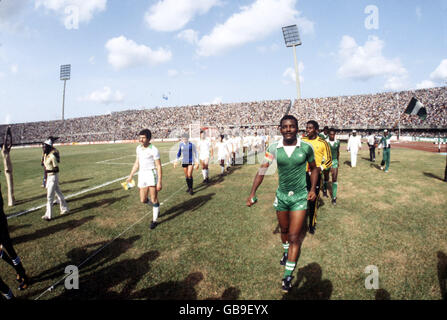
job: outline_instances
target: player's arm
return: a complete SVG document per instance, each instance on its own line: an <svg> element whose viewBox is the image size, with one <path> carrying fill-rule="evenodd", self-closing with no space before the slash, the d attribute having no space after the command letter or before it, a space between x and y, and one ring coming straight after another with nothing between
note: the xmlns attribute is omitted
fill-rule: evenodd
<svg viewBox="0 0 447 320"><path fill-rule="evenodd" d="M246 202L247 206L251 207L256 201L251 201L256 198L256 192L258 188L262 183L265 175L270 165L273 161L276 155L272 152L268 152L271 150L267 150L265 154L264 162L261 165L254 179L251 190L250 194Z"/></svg>
<svg viewBox="0 0 447 320"><path fill-rule="evenodd" d="M330 148L328 143L324 140L322 140L324 144L323 153L323 158L326 160L320 165L321 171L322 171L331 167L332 165L332 156Z"/></svg>
<svg viewBox="0 0 447 320"><path fill-rule="evenodd" d="M180 143L179 146L178 153L177 151L176 159L173 164L174 168L176 168L178 161L180 158L182 151L181 147L182 143Z"/></svg>
<svg viewBox="0 0 447 320"><path fill-rule="evenodd" d="M129 184L131 181L133 176L139 168L139 159L137 154L135 162L128 178L127 181Z"/></svg>
<svg viewBox="0 0 447 320"><path fill-rule="evenodd" d="M155 162L158 178L156 189L157 191L161 191L162 189L162 168L161 161L160 159L156 159Z"/></svg>
<svg viewBox="0 0 447 320"><path fill-rule="evenodd" d="M199 167L199 160L197 150L194 144L192 144L193 160L195 164L195 169L197 170Z"/></svg>
<svg viewBox="0 0 447 320"><path fill-rule="evenodd" d="M311 182L311 188L308 194L308 200L314 201L316 198L316 186L318 181L318 177L320 173L320 168L316 166L315 160L310 162L308 162L309 168L311 172L310 178Z"/></svg>

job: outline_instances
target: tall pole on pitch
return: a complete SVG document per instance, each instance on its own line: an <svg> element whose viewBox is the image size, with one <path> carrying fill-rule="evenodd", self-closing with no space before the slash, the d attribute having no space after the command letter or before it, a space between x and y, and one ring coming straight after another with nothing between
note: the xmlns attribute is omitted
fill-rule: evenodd
<svg viewBox="0 0 447 320"><path fill-rule="evenodd" d="M296 85L297 93L297 99L300 100L301 98L301 93L299 75L299 70L297 58L296 53L296 46L298 46L302 44L299 34L298 30L297 25L289 25L291 26L282 27L283 34L286 46L287 47L293 47L294 60L295 68Z"/></svg>
<svg viewBox="0 0 447 320"><path fill-rule="evenodd" d="M70 80L71 72L71 65L69 64L67 65L61 65L60 70L60 80L63 80L64 82L63 98L62 107L62 120L64 120L64 116L65 100L66 82L68 80Z"/></svg>

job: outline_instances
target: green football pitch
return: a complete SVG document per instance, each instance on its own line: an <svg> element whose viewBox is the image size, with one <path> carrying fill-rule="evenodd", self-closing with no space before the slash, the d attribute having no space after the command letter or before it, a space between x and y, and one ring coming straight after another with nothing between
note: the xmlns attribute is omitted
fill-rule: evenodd
<svg viewBox="0 0 447 320"><path fill-rule="evenodd" d="M380 155L374 163L370 163L365 148L359 153L357 167L349 168L350 157L344 144L341 149L337 206L333 206L327 198L321 198L316 233L306 235L290 293L284 295L281 291L281 279L284 269L279 263L282 253L279 228L272 204L277 184L277 174L266 176L258 192L258 203L249 209L245 205L258 165L239 165L221 178L218 164L210 165L210 184L202 184L201 170L194 170L195 195L188 195L182 168L169 165L169 150L176 148L174 143L154 143L160 150L163 166L163 189L159 195L161 206L158 227L151 231L152 208L140 203L137 187L126 191L119 185L130 172L135 156L135 144L61 146L60 185L63 193L68 199L70 214L59 216L59 208L55 204L54 219L47 223L40 218L45 213L46 189L41 187L43 170L40 164L41 148L13 149L11 153L14 175L16 206L8 208L5 176L2 171L0 180L11 237L14 245L32 281L32 285L24 292L17 291L13 269L5 263L0 263L0 275L19 298L28 299L245 299L366 299L441 299L446 296L447 264L447 184L442 181L446 158L438 154L406 149L392 149L390 172L385 174L379 167ZM65 268L70 265L79 266L79 289L67 290L64 286ZM377 270L379 289L364 287L370 272L364 273L369 265Z"/></svg>

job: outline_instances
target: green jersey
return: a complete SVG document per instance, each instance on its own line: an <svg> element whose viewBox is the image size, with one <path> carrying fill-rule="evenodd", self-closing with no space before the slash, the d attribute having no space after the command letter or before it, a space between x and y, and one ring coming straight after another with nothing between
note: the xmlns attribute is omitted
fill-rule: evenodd
<svg viewBox="0 0 447 320"><path fill-rule="evenodd" d="M386 148L390 148L390 144L391 136L392 136L390 133L389 135L385 137L385 136L381 138L380 142L379 143L380 146L385 149Z"/></svg>
<svg viewBox="0 0 447 320"><path fill-rule="evenodd" d="M339 155L338 151L340 146L340 141L337 139L333 140L335 141L331 141L328 139L326 140L329 145L331 151L332 159L334 160L338 160Z"/></svg>
<svg viewBox="0 0 447 320"><path fill-rule="evenodd" d="M320 136L322 139L327 140L329 137L329 135L326 135L322 132L317 135Z"/></svg>
<svg viewBox="0 0 447 320"><path fill-rule="evenodd" d="M314 153L311 145L299 139L292 153L289 157L286 151L282 140L269 146L265 155L266 159L271 162L276 159L278 170L279 182L278 191L279 191L285 194L295 194L303 192L307 193L306 180L306 163L314 161Z"/></svg>

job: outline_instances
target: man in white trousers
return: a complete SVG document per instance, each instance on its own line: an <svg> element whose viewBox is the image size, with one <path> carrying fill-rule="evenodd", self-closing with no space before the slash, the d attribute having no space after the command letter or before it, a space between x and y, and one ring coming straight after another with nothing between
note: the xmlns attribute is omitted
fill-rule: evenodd
<svg viewBox="0 0 447 320"><path fill-rule="evenodd" d="M62 193L59 186L59 166L58 168L59 159L57 150L53 147L53 143L51 139L47 139L44 143L44 157L43 161L47 176L46 189L47 187L47 199L46 212L42 219L50 221L52 217L54 197L56 196L60 205L60 214L62 215L68 213L69 209Z"/></svg>
<svg viewBox="0 0 447 320"><path fill-rule="evenodd" d="M347 147L347 151L350 151L351 155L351 167L356 167L358 150L361 150L361 136L358 136L356 130L352 130L352 134L349 138Z"/></svg>

